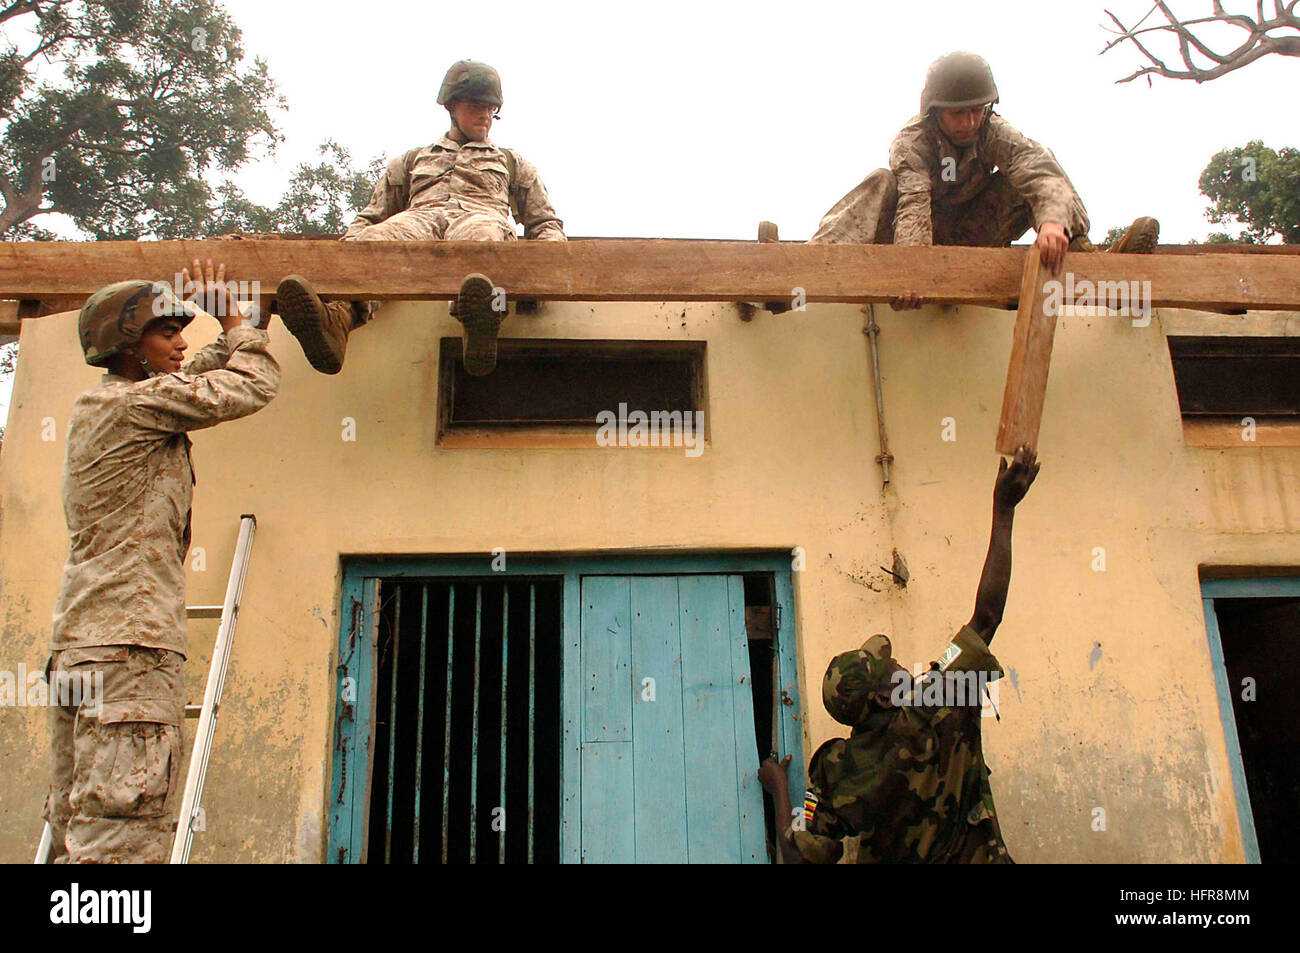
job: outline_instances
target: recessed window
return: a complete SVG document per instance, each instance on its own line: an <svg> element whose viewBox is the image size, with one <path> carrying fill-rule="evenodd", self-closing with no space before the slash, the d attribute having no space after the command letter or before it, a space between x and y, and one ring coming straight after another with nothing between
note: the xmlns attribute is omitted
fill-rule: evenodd
<svg viewBox="0 0 1300 953"><path fill-rule="evenodd" d="M691 425L702 419L704 404L704 342L556 340L508 340L500 342L497 367L487 376L470 376L463 367L461 338L442 338L440 350L439 403L439 441L456 446L465 437L475 446L493 435L537 437L537 441L516 441L517 445L574 446L596 447L598 428L612 416L657 415L666 427L678 427L689 414Z"/></svg>
<svg viewBox="0 0 1300 953"><path fill-rule="evenodd" d="M1168 340L1184 428L1190 444L1222 448L1262 445L1300 446L1300 337L1170 336Z"/></svg>

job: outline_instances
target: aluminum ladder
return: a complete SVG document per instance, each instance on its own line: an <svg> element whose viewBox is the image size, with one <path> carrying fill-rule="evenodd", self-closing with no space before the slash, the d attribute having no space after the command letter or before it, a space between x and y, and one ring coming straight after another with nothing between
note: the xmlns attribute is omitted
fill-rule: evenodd
<svg viewBox="0 0 1300 953"><path fill-rule="evenodd" d="M195 820L199 813L203 788L210 757L222 693L238 618L249 559L256 528L256 518L252 513L240 516L240 527L223 605L186 606L187 619L220 618L202 705L186 705L185 717L198 719L170 861L174 864L188 864L192 846ZM47 864L52 851L52 829L46 821L34 863Z"/></svg>

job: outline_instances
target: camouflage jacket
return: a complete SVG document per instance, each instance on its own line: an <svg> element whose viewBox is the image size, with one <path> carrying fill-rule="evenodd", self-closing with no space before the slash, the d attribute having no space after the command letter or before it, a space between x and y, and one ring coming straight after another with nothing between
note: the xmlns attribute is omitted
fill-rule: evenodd
<svg viewBox="0 0 1300 953"><path fill-rule="evenodd" d="M249 415L267 405L277 393L281 370L268 350L268 332L250 327L237 327L202 349L178 371L136 382L107 373L99 387L78 396L68 425L67 454L63 477L63 505L70 536L70 550L53 618L52 651L107 645L129 644L186 653L185 574L184 561L189 545L193 478L188 432Z"/></svg>
<svg viewBox="0 0 1300 953"><path fill-rule="evenodd" d="M512 150L501 149L486 140L459 144L445 135L432 145L415 149L389 162L385 175L376 186L369 205L361 211L342 237L349 240L364 228L383 221L408 208L435 208L457 213L470 212L495 216L508 226L510 213L525 229L525 239L566 241L562 221L557 216L535 167Z"/></svg>
<svg viewBox="0 0 1300 953"><path fill-rule="evenodd" d="M1047 222L1063 223L1071 237L1087 233L1089 224L1068 178L1050 150L1023 135L993 111L970 146L958 147L940 132L935 111L926 116L916 116L897 134L889 150L889 164L897 183L898 197L895 221L895 243L902 245L927 245L932 243L932 205L959 205L970 200L988 184L991 173L998 169L1032 209L1035 230ZM1073 206L1081 211L1072 214Z"/></svg>
<svg viewBox="0 0 1300 953"><path fill-rule="evenodd" d="M871 712L847 739L832 739L821 746L810 761L805 802L805 830L793 832L794 843L806 860L816 863L915 863L1010 862L998 825L981 744L979 691L961 692L955 704L925 704L921 694L933 677L950 674L958 685L975 684L973 676L964 684L957 674L987 672L989 680L1002 674L998 662L974 630L963 626L942 658L944 668L917 682L914 703Z"/></svg>

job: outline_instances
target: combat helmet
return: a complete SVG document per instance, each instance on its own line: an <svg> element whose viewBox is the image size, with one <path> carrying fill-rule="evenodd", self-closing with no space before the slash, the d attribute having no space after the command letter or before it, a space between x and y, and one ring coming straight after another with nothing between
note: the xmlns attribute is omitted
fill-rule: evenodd
<svg viewBox="0 0 1300 953"><path fill-rule="evenodd" d="M921 100L921 116L927 115L932 108L963 108L999 102L999 95L990 66L981 56L967 52L953 52L939 58L929 67Z"/></svg>
<svg viewBox="0 0 1300 953"><path fill-rule="evenodd" d="M185 327L196 315L195 305L177 299L166 283L132 280L111 284L95 292L82 307L78 321L78 332L86 363L93 366L104 367L124 349L138 343L148 325L162 317L172 317Z"/></svg>
<svg viewBox="0 0 1300 953"><path fill-rule="evenodd" d="M499 74L493 67L481 62L470 60L461 60L452 65L445 75L436 100L438 105L447 106L457 100L471 100L487 102L499 108L503 103L502 89Z"/></svg>

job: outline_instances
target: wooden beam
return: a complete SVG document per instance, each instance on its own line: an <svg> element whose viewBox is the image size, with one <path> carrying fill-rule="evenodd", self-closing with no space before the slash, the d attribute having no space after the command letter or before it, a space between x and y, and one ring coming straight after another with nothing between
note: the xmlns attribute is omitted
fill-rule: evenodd
<svg viewBox="0 0 1300 953"><path fill-rule="evenodd" d="M1026 257L1022 278L1019 305L996 442L998 452L1010 455L1023 444L1036 449L1045 397L1057 316L1054 308L1045 308L1049 293L1044 286L1053 278L1036 253Z"/></svg>
<svg viewBox="0 0 1300 953"><path fill-rule="evenodd" d="M180 267L196 257L227 262L230 279L259 283L261 294L270 294L285 274L304 274L327 297L358 299L450 299L466 274L477 271L488 275L510 295L555 300L614 301L788 301L801 287L808 302L885 303L907 288L936 303L1015 307L1027 249L647 240L502 243L282 241L265 239L236 241L50 243L0 242L0 298L83 300L104 284L129 278L173 280ZM1300 256L1275 254L1133 255L1073 253L1066 260L1076 282L1150 282L1151 303L1158 307L1300 310Z"/></svg>
<svg viewBox="0 0 1300 953"><path fill-rule="evenodd" d="M0 335L17 335L19 331L19 301L0 301Z"/></svg>

